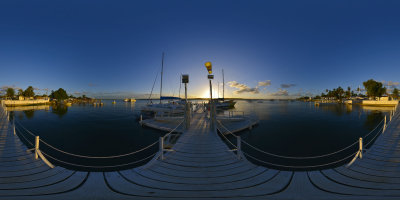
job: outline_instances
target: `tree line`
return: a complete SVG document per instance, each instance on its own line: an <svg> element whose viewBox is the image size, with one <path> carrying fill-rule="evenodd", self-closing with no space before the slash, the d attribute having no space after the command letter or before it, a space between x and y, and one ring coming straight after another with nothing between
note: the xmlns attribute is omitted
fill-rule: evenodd
<svg viewBox="0 0 400 200"><path fill-rule="evenodd" d="M387 95L397 99L399 96L399 90L396 88L393 89L391 94L389 94L387 88L385 87L384 86L382 82L379 82L372 79L370 79L362 83L366 91L366 95L362 94L361 92L361 88L359 87L354 91L349 87L345 90L341 87L335 88L331 90L327 89L324 91L327 93L321 93L321 96L316 96L317 99L322 97L327 98L333 98L341 100L344 98L358 97L365 97L365 96L374 98L377 97L382 97L383 95Z"/></svg>
<svg viewBox="0 0 400 200"><path fill-rule="evenodd" d="M16 92L14 88L7 88L6 90L6 94L5 96L12 99L13 98L16 96L31 97L38 97L38 95L35 95L34 88L31 86L29 86L26 90L18 89L18 93L16 95ZM77 98L72 95L68 95L66 91L62 88L57 89L59 90L54 91L52 90L50 95L48 96L45 94L41 96L44 97L50 97L51 99L55 99L60 101L63 100L70 98ZM78 99L86 99L89 98L84 95L80 96L82 97L78 97Z"/></svg>

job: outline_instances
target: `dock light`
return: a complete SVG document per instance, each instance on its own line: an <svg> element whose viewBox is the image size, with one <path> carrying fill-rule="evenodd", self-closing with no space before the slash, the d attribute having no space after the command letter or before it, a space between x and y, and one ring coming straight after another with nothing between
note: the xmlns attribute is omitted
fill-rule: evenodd
<svg viewBox="0 0 400 200"><path fill-rule="evenodd" d="M212 72L212 63L211 62L207 62L206 61L205 66L207 69L209 74L213 73Z"/></svg>

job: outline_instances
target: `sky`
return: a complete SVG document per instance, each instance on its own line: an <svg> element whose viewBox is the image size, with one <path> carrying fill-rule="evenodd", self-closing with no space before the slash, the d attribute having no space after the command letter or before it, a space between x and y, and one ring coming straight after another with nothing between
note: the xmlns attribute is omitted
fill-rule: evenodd
<svg viewBox="0 0 400 200"><path fill-rule="evenodd" d="M161 56L165 52L163 84L163 94L179 96L180 74L189 74L188 97L209 97L209 88L205 61L213 62L213 75L214 97L222 96L222 68L225 75L225 97L252 98L291 98L303 95L319 94L323 91L341 86L355 89L365 81L371 78L383 82L391 88L399 86L400 68L400 1L361 0L329 1L267 1L207 0L117 1L86 1L2 0L0 6L0 87L25 88L32 85L40 95L62 87L70 94L77 96L84 94L94 97L145 97L150 93L155 80L154 94L159 95L160 86Z"/></svg>

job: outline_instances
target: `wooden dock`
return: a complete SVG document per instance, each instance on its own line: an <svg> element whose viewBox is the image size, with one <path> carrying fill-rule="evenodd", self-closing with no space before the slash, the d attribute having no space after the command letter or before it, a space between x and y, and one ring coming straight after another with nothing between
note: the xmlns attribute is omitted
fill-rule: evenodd
<svg viewBox="0 0 400 200"><path fill-rule="evenodd" d="M252 164L243 155L239 156L222 141L221 136L210 128L210 120L202 113L198 113L193 116L190 128L184 132L170 151L165 152L162 160L159 156L144 166L127 170L111 172L84 172L67 170L61 167L50 168L40 159L35 159L33 153L28 152L18 135L14 135L13 126L7 119L5 112L0 107L0 199L10 200L17 199L108 199L260 199L400 199L400 122L399 115L395 115L392 121L384 134L380 135L374 145L364 153L362 159L358 159L349 167L344 166L332 169L316 171L305 171L299 172L274 170ZM227 122L226 127L230 128Z"/></svg>

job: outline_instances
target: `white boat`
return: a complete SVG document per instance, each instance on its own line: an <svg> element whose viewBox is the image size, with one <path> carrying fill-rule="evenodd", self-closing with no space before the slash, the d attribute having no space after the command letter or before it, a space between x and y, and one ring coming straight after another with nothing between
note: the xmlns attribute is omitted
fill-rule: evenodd
<svg viewBox="0 0 400 200"><path fill-rule="evenodd" d="M164 54L163 52L162 57L161 73L160 90L160 101L158 104L154 104L150 99L153 92L153 88L152 90L149 97L148 104L142 107L141 112L141 114L146 116L147 117L162 116L182 116L184 113L184 105L173 100L180 100L180 98L176 97L162 96L163 72ZM167 103L163 103L162 100L171 100ZM154 85L155 81L153 84L154 89Z"/></svg>
<svg viewBox="0 0 400 200"><path fill-rule="evenodd" d="M224 72L222 68L223 82L223 98L219 98L215 103L217 109L229 109L234 108L234 107L236 103L232 100L225 100L224 97Z"/></svg>

